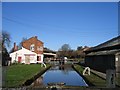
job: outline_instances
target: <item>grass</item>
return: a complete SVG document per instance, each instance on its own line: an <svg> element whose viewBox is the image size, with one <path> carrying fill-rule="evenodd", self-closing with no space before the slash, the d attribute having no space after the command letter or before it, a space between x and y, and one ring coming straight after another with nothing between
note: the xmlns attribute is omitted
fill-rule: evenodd
<svg viewBox="0 0 120 90"><path fill-rule="evenodd" d="M85 75L84 77L90 82L97 87L105 87L106 85L106 81L96 75L95 76L92 72L90 75ZM81 74L82 74L84 69L83 68L82 66L78 65L74 65L74 68Z"/></svg>
<svg viewBox="0 0 120 90"><path fill-rule="evenodd" d="M42 68L40 64L36 64L26 65L25 64L21 65L19 64L17 65L8 66L6 71L6 75L5 79L6 77L5 83L5 87L14 87L18 86L22 84L28 79L29 79L35 75L39 72L43 70L45 70L45 69L43 66ZM48 64L47 66L49 66Z"/></svg>
<svg viewBox="0 0 120 90"><path fill-rule="evenodd" d="M116 78L116 82L118 86L119 85L120 87L120 76Z"/></svg>

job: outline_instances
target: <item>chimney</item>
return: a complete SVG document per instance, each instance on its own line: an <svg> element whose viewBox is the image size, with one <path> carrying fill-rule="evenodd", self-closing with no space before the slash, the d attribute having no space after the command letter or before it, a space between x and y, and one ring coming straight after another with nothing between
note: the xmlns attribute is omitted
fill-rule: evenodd
<svg viewBox="0 0 120 90"><path fill-rule="evenodd" d="M37 39L37 36L34 37Z"/></svg>
<svg viewBox="0 0 120 90"><path fill-rule="evenodd" d="M16 51L18 50L18 46L17 48L15 41L14 44L13 50Z"/></svg>

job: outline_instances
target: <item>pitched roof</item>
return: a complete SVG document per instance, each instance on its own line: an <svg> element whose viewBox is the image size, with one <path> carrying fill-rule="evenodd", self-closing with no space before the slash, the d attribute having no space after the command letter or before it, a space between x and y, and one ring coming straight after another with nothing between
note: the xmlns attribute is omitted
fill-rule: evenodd
<svg viewBox="0 0 120 90"><path fill-rule="evenodd" d="M20 53L18 52L24 51L25 54L36 54L36 53L31 51L27 49L22 47L23 48L14 52L10 53L11 54Z"/></svg>
<svg viewBox="0 0 120 90"><path fill-rule="evenodd" d="M120 49L120 36L118 36L114 38L103 43L91 48L91 49L84 51L87 52L91 52L100 51L109 50Z"/></svg>
<svg viewBox="0 0 120 90"><path fill-rule="evenodd" d="M94 47L94 48L98 49L96 48L100 48L112 46L120 44L120 36L118 36L105 42Z"/></svg>
<svg viewBox="0 0 120 90"><path fill-rule="evenodd" d="M42 41L38 40L37 37L38 36L34 36L22 42L23 43L33 38L36 38L37 39L37 41L40 41L38 42L44 43Z"/></svg>

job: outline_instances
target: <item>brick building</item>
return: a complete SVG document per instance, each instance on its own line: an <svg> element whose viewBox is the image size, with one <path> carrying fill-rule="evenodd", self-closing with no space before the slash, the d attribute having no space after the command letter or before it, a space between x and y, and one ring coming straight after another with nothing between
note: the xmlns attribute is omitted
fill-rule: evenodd
<svg viewBox="0 0 120 90"><path fill-rule="evenodd" d="M31 51L36 53L37 55L37 62L41 63L42 61L43 63L43 53L44 43L36 38L38 37L36 36L34 37L32 37L28 39L23 42L22 43L22 47L27 49Z"/></svg>

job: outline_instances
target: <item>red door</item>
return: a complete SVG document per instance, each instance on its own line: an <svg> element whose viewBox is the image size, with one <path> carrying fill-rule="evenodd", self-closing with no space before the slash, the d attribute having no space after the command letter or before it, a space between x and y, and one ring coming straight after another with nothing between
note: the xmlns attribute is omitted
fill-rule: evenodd
<svg viewBox="0 0 120 90"><path fill-rule="evenodd" d="M18 57L18 63L22 63L21 62L22 57Z"/></svg>
<svg viewBox="0 0 120 90"><path fill-rule="evenodd" d="M39 56L39 61L41 61L41 56Z"/></svg>

